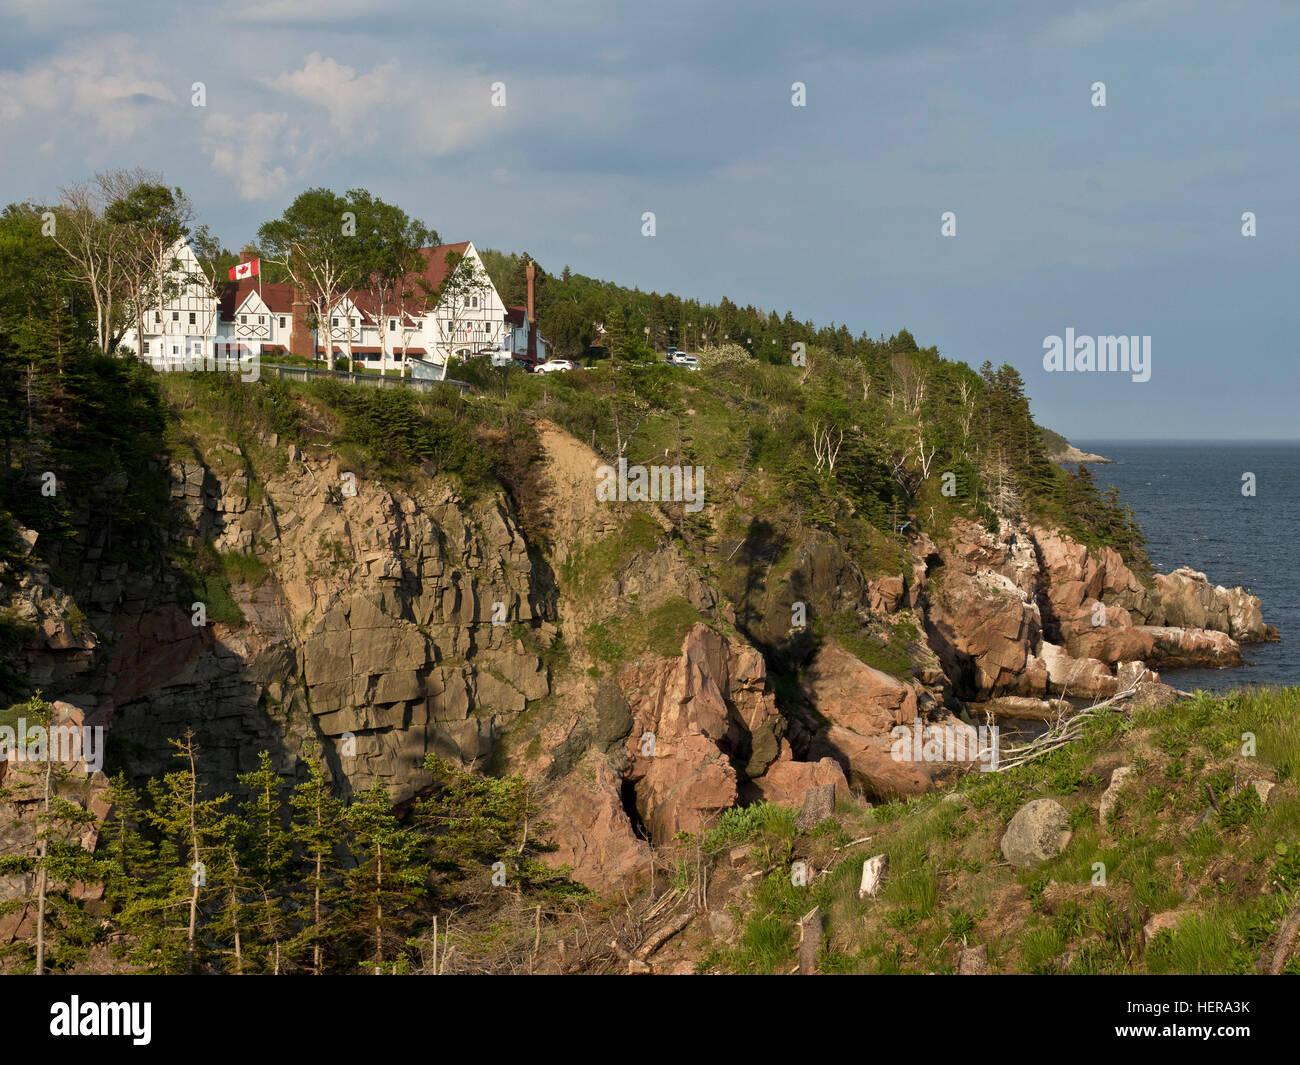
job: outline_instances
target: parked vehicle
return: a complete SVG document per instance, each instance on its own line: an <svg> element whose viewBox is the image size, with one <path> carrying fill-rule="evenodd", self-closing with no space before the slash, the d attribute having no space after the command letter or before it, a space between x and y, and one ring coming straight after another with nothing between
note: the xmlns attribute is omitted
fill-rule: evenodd
<svg viewBox="0 0 1300 1065"><path fill-rule="evenodd" d="M517 357L508 352L500 351L491 352L491 363L493 367L503 369L512 367L519 368L527 372L533 372L534 366L531 362Z"/></svg>
<svg viewBox="0 0 1300 1065"><path fill-rule="evenodd" d="M570 371L578 369L577 365L571 361L566 359L553 359L537 366L534 372L541 373L564 372Z"/></svg>
<svg viewBox="0 0 1300 1065"><path fill-rule="evenodd" d="M697 358L684 352L678 351L673 356L672 360L675 365L681 366L689 370L698 370L698 362Z"/></svg>

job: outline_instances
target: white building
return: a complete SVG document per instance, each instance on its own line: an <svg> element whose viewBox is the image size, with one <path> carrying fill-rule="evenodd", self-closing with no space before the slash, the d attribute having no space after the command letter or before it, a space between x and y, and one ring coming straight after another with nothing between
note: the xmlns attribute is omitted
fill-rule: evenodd
<svg viewBox="0 0 1300 1065"><path fill-rule="evenodd" d="M310 324L311 306L289 283L263 283L256 277L235 282L220 281L215 294L187 242L180 241L174 251L180 294L158 310L146 312L144 341L138 345L134 326L122 340L158 369L183 369L186 360L211 355L224 359L260 357L268 361L285 352L315 358L347 356L365 366L385 372L400 372L413 359L440 367L451 357L465 358L506 350L522 359L528 359L529 317L526 308L505 308L471 241L420 249L426 265L420 274L410 276L400 299L390 297L383 305L375 291L353 290L340 299L313 331ZM476 284L456 283L455 294L446 291L448 279L463 269L481 280ZM548 346L532 326L537 361L543 361Z"/></svg>

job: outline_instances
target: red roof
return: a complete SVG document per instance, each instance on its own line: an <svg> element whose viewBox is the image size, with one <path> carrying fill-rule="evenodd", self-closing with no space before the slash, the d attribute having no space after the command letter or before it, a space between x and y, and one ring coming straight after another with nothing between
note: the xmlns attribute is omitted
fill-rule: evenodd
<svg viewBox="0 0 1300 1065"><path fill-rule="evenodd" d="M426 261L426 267L423 273L423 277L435 292L440 288L452 271L447 259L450 254L463 256L471 243L467 241L451 244L445 244L419 250Z"/></svg>
<svg viewBox="0 0 1300 1065"><path fill-rule="evenodd" d="M423 248L419 250L426 263L422 271L408 275L406 279L407 305L421 310L425 299L423 288L427 286L433 299L437 298L439 290L452 271L447 260L449 254L463 255L469 247L469 241ZM355 306L371 320L377 320L380 314L378 295L371 290L359 288L348 293ZM397 317L399 300L391 293L383 308L383 317ZM406 316L413 321L417 320L411 310L405 310Z"/></svg>
<svg viewBox="0 0 1300 1065"><path fill-rule="evenodd" d="M224 321L233 321L234 315L250 294L259 291L258 280L255 278L243 280L234 285L228 285L223 289L220 302L220 318ZM261 294L263 301L271 312L277 314L291 314L294 300L294 288L292 284L284 283L268 283L261 286Z"/></svg>

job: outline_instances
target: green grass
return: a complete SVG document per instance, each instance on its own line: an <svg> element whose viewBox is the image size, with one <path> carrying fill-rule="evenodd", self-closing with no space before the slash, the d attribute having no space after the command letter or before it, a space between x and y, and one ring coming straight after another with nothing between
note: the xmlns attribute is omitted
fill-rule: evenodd
<svg viewBox="0 0 1300 1065"><path fill-rule="evenodd" d="M663 534L654 519L643 513L635 512L626 518L620 527L590 545L579 544L562 564L560 575L570 595L577 600L584 601L597 596L609 580L616 576L638 551L650 553L657 549Z"/></svg>
<svg viewBox="0 0 1300 1065"><path fill-rule="evenodd" d="M1259 971L1262 957L1270 957L1281 925L1300 905L1300 796L1286 773L1300 722L1300 689L1197 696L1164 708L1104 716L1084 724L1082 740L1023 767L997 774L969 774L959 786L970 804L945 802L936 794L869 810L839 809L836 824L779 841L795 861L813 851L829 857L831 844L869 834L871 841L832 864L804 900L821 906L828 924L821 971L843 973L950 972L961 942L988 946L991 971L1039 974L1246 973ZM1031 871L1009 870L997 848L1007 822L1024 801L1052 795L1066 806L1074 833L1062 853ZM737 948L712 957L717 967L763 972L791 960L794 905L783 908L772 887L745 910L747 936ZM1098 826L1096 808L1111 766L1134 767L1111 824ZM890 858L879 898L859 900L856 894L863 858L881 852ZM755 832L759 812L743 811L725 816L714 831L729 838ZM1153 914L1177 912L1178 924L1145 947L1142 928ZM1277 789L1264 807L1248 779L1276 779ZM1242 756L1243 732L1256 734L1257 758ZM1292 958L1287 971L1300 972L1300 958ZM785 855L771 840L766 854Z"/></svg>

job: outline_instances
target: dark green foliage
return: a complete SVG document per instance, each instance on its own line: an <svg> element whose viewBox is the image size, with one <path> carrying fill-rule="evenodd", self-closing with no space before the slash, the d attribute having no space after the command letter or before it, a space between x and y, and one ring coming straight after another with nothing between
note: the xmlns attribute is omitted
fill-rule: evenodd
<svg viewBox="0 0 1300 1065"><path fill-rule="evenodd" d="M376 389L349 387L333 380L323 379L313 383L311 392L343 416L342 441L359 445L383 472L398 472L403 466L420 465L430 474L448 473L456 475L468 490L479 490L495 483L493 459L475 437L470 419L462 412L435 402L424 402L406 389Z"/></svg>
<svg viewBox="0 0 1300 1065"><path fill-rule="evenodd" d="M524 889L561 884L563 880L536 859L544 849L538 842L547 826L537 821L535 808L526 783L521 777L495 778L468 774L433 754L426 758L425 769L435 777L431 793L415 805L415 823L432 843L433 868L439 873L445 890L447 883L480 879L492 885L494 872L501 886Z"/></svg>
<svg viewBox="0 0 1300 1065"><path fill-rule="evenodd" d="M47 967L66 971L107 940L112 954L134 970L152 973L324 973L409 971L422 962L415 941L430 930L435 916L519 899L523 895L551 898L583 891L538 860L547 831L523 778L485 778L433 757L426 764L435 782L411 810L397 809L379 784L345 802L339 798L320 752L306 752L306 776L290 791L264 751L255 770L240 776L240 799L214 794L202 784L202 755L189 737L176 744L182 768L134 789L121 774L111 780L108 797L113 807L93 856L79 845L80 829L93 815L57 797L47 821L62 835L46 861L50 877ZM77 881L103 884L103 902L92 916L68 890ZM6 872L33 872L39 860L33 855L5 859ZM31 945L20 941L5 958L19 967L30 966ZM9 909L31 902L20 895Z"/></svg>

